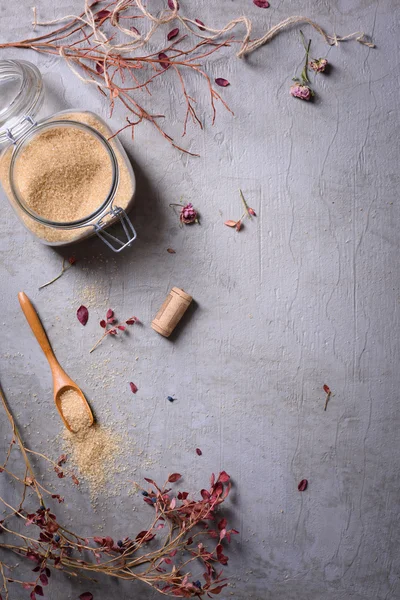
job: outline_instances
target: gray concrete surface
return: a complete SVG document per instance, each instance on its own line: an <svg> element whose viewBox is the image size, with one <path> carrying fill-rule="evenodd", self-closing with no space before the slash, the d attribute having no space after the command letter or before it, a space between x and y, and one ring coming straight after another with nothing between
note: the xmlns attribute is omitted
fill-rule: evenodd
<svg viewBox="0 0 400 600"><path fill-rule="evenodd" d="M122 135L138 178L137 202L132 217L139 233L136 245L119 257L109 253L98 239L73 248L79 263L58 282L40 293L37 287L59 271L61 253L40 244L24 230L1 193L1 380L28 442L55 456L59 451L61 425L52 406L50 371L17 305L17 292L22 289L35 301L60 361L86 392L101 422L112 421L129 441L128 468L94 508L85 489L65 489L67 500L64 509L83 530L122 535L143 529L149 516L140 499L131 494L131 482L148 475L161 480L169 470L183 472L188 490L201 489L212 471L228 470L235 484L228 513L240 535L232 545L227 573L232 581L220 600L395 600L400 597L398 460L399 424L398 302L399 191L398 41L399 3L394 0L274 2L268 11L256 8L250 1L197 2L195 12L182 0L191 15L219 25L244 12L255 19L257 32L291 14L305 14L341 34L361 30L371 33L378 47L373 50L352 42L327 51L333 67L329 76L318 77L316 102L308 104L292 99L287 92L302 56L298 30L291 30L243 62L228 51L208 63L210 74L227 78L232 85L221 92L235 113L234 118L220 107L214 128L207 118L204 132L190 128L183 143L202 155L195 160L174 150L146 124L137 129L135 142ZM108 110L98 92L79 83L60 59L17 50L0 54L32 60L41 68L46 86L45 112L77 107L106 116ZM172 342L161 338L150 329L150 321L172 285L181 286L194 296L197 306ZM120 316L136 314L145 324L128 339L103 344L93 355L88 352L99 331L98 321L110 305ZM30 32L30 2L0 3L0 36L3 41L26 36ZM179 139L183 106L172 73L154 95L155 112L166 111L169 132ZM91 587L96 600L158 597L146 587L101 581ZM201 226L181 229L168 205L182 196L201 210ZM223 220L240 216L239 186L259 216L239 234L223 226ZM59 575L46 597L74 600L88 585ZM82 6L75 0L60 9L51 1L38 2L41 18L51 18ZM201 117L209 117L204 86L193 76L190 85L199 100ZM74 316L81 303L90 308L89 324L83 329ZM326 48L314 32L304 29L313 39L313 55L325 55ZM325 413L323 383L330 385L334 395ZM296 485L304 477L310 481L308 490L300 495ZM125 115L118 110L111 121L116 128ZM134 397L127 386L132 379L140 390ZM170 393L178 398L173 405L165 400ZM21 599L20 591L13 588L12 600ZM9 435L1 417L2 437Z"/></svg>

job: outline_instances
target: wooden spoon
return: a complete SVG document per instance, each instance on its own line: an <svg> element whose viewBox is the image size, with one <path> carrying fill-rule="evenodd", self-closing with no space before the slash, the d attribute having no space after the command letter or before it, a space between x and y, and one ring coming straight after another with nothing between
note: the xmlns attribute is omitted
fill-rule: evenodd
<svg viewBox="0 0 400 600"><path fill-rule="evenodd" d="M19 292L18 297L21 307L31 328L49 363L52 372L54 393L54 399L56 406L65 426L69 431L73 431L64 416L61 407L61 394L68 390L73 390L80 395L90 418L90 425L92 425L94 420L91 409L82 391L77 385L64 371L58 362L50 345L48 338L37 313L31 302L24 292Z"/></svg>

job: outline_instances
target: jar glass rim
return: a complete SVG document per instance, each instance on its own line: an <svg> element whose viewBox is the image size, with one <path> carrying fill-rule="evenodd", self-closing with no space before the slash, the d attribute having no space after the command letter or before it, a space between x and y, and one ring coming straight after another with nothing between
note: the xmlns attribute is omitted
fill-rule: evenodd
<svg viewBox="0 0 400 600"><path fill-rule="evenodd" d="M117 159L114 151L108 140L98 131L89 125L81 122L70 120L47 120L34 126L24 135L19 139L14 147L10 165L10 186L13 194L18 204L26 214L41 224L60 229L71 228L78 228L87 225L96 218L100 216L112 203L118 187L119 179L119 168ZM54 221L46 218L37 213L30 207L26 204L21 195L15 180L15 167L19 154L26 144L34 138L37 133L47 129L52 129L57 127L76 128L91 134L98 139L106 150L111 163L112 173L112 179L110 188L101 204L91 213L80 219L72 221Z"/></svg>
<svg viewBox="0 0 400 600"><path fill-rule="evenodd" d="M43 83L41 74L37 67L29 61L8 59L2 59L0 62L0 86L2 89L2 93L0 97L0 145L6 143L14 142L30 128L30 120L37 115L43 103L44 95Z"/></svg>

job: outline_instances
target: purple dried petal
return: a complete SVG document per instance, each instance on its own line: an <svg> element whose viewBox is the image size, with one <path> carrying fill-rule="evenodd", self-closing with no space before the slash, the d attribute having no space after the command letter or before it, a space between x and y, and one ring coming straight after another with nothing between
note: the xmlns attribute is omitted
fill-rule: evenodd
<svg viewBox="0 0 400 600"><path fill-rule="evenodd" d="M270 6L269 2L266 0L253 0L253 2L257 7L262 8L269 8Z"/></svg>
<svg viewBox="0 0 400 600"><path fill-rule="evenodd" d="M174 0L168 0L168 5L171 10L175 10ZM179 10L179 4L178 0L176 0L176 9Z"/></svg>
<svg viewBox="0 0 400 600"><path fill-rule="evenodd" d="M132 393L136 394L136 393L138 390L137 386L132 382L129 383Z"/></svg>
<svg viewBox="0 0 400 600"><path fill-rule="evenodd" d="M226 87L230 85L230 82L223 78L216 78L215 81L216 84L222 87Z"/></svg>
<svg viewBox="0 0 400 600"><path fill-rule="evenodd" d="M179 28L174 28L168 33L167 38L169 41L173 39L178 36L179 32Z"/></svg>
<svg viewBox="0 0 400 600"><path fill-rule="evenodd" d="M93 595L89 592L85 592L79 596L79 600L93 600Z"/></svg>
<svg viewBox="0 0 400 600"><path fill-rule="evenodd" d="M105 320L101 320L100 322L100 326L103 328L107 328L106 327L107 324Z"/></svg>
<svg viewBox="0 0 400 600"><path fill-rule="evenodd" d="M195 21L197 24L199 29L203 31L205 30L204 23L200 20L196 18Z"/></svg>
<svg viewBox="0 0 400 600"><path fill-rule="evenodd" d="M111 15L111 12L107 10L99 10L94 16L96 21L97 20L102 20L106 18L110 15Z"/></svg>
<svg viewBox="0 0 400 600"><path fill-rule="evenodd" d="M107 313L106 314L106 319L109 319L113 317L114 315L114 311L112 309L108 309Z"/></svg>
<svg viewBox="0 0 400 600"><path fill-rule="evenodd" d="M77 317L80 323L84 326L85 326L88 320L89 315L88 310L85 306L81 305L77 310Z"/></svg>
<svg viewBox="0 0 400 600"><path fill-rule="evenodd" d="M306 490L308 485L308 481L307 479L302 479L298 485L298 489L301 493L302 492Z"/></svg>
<svg viewBox="0 0 400 600"><path fill-rule="evenodd" d="M160 65L165 69L167 69L170 67L170 63L165 61L168 61L168 56L164 53L159 53L158 57L160 61Z"/></svg>
<svg viewBox="0 0 400 600"><path fill-rule="evenodd" d="M104 72L104 64L98 61L96 63L96 70L98 74L103 74Z"/></svg>

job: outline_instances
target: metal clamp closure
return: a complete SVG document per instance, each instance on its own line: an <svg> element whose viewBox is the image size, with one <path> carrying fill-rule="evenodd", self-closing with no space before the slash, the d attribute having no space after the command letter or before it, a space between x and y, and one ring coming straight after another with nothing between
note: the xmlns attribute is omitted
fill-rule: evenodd
<svg viewBox="0 0 400 600"><path fill-rule="evenodd" d="M117 253L120 252L130 245L136 239L137 235L132 223L131 222L126 213L122 208L115 206L110 209L98 222L94 224L95 232L110 249ZM125 239L120 239L104 229L111 223L105 219L110 216L113 219L119 219L125 234Z"/></svg>

